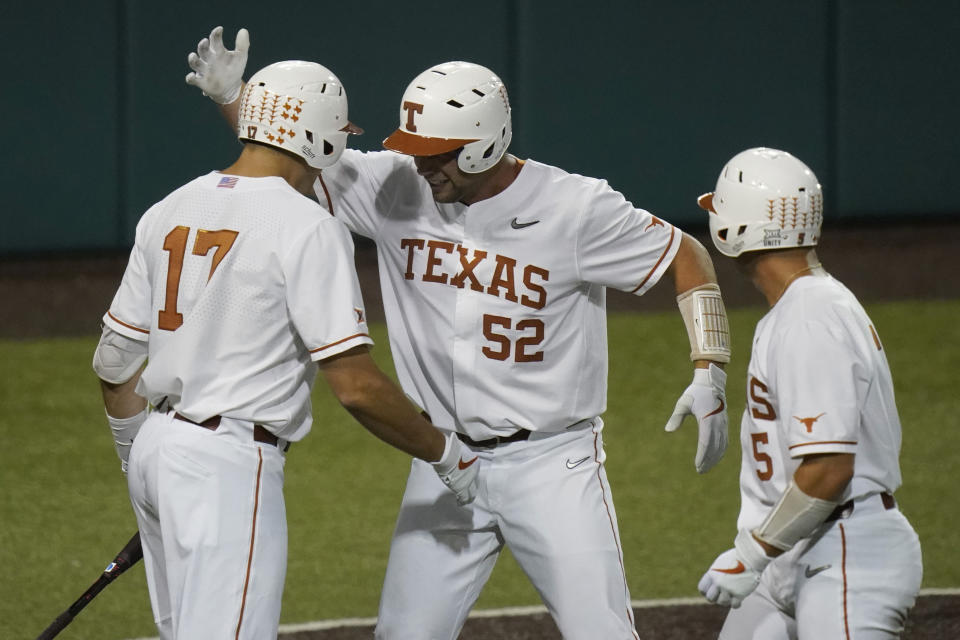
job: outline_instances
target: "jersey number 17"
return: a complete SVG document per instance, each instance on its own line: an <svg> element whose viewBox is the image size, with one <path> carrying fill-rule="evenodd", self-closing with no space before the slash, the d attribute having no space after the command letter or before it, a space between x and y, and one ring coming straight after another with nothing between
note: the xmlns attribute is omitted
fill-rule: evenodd
<svg viewBox="0 0 960 640"><path fill-rule="evenodd" d="M163 249L169 253L164 308L158 312L158 329L174 331L183 324L183 314L177 311L177 302L186 248L190 232L190 227L177 226L165 236ZM238 231L228 230L213 231L198 229L192 251L193 255L206 256L212 248L216 247L207 280L211 278L223 259L232 247L238 235Z"/></svg>

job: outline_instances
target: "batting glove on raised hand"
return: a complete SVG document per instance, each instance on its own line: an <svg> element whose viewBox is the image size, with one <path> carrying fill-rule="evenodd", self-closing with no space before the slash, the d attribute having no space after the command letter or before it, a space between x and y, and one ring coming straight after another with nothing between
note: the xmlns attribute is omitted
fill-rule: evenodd
<svg viewBox="0 0 960 640"><path fill-rule="evenodd" d="M759 583L761 573L772 559L764 550L749 531L743 530L738 533L734 547L720 554L700 580L698 590L712 603L737 608L749 594L753 592Z"/></svg>
<svg viewBox="0 0 960 640"><path fill-rule="evenodd" d="M224 47L222 34L224 29L219 25L211 31L209 38L203 38L198 44L197 51L188 54L188 64L193 71L186 75L186 82L201 89L204 94L219 104L230 104L238 98L242 85L242 77L247 61L249 45L249 35L246 29L240 29L237 34L235 43L236 49L232 51Z"/></svg>
<svg viewBox="0 0 960 640"><path fill-rule="evenodd" d="M477 490L477 478L479 470L478 457L456 437L456 433L447 433L444 452L440 460L431 463L442 481L452 491L456 494L458 503L462 506L470 503L475 499Z"/></svg>
<svg viewBox="0 0 960 640"><path fill-rule="evenodd" d="M673 412L665 427L666 432L674 432L680 427L686 416L692 415L697 419L699 432L695 466L699 473L706 473L723 457L728 441L728 422L726 410L725 395L726 374L720 367L711 363L708 368L696 368L694 374L693 381L685 390L677 402Z"/></svg>

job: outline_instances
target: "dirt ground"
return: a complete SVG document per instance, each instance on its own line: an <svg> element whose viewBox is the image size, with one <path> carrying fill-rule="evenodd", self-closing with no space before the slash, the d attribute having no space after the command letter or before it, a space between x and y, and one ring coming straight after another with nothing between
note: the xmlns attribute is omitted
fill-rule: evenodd
<svg viewBox="0 0 960 640"><path fill-rule="evenodd" d="M715 640L720 630L727 608L707 605L684 605L635 609L636 627L641 640ZM559 630L547 613L537 615L496 618L469 618L460 636L460 640L560 640ZM960 637L960 596L928 596L919 600L908 621L903 640L954 640ZM284 634L281 640L368 640L374 636L372 626L363 626Z"/></svg>
<svg viewBox="0 0 960 640"><path fill-rule="evenodd" d="M851 288L865 302L912 299L960 299L960 278L956 277L958 261L955 253L960 221L945 220L910 226L880 225L866 223L825 229L818 253L827 269ZM0 339L22 339L99 334L99 320L108 307L125 268L126 254L84 255L59 256L19 256L0 258ZM709 606L674 606L636 610L637 629L644 640L695 640L716 637L726 609ZM960 596L928 596L919 600L903 637L909 640L942 640L960 638ZM543 640L559 638L558 631L549 616L544 614L519 617L469 619L460 640ZM714 261L728 307L764 304L761 296L737 273L733 262L714 253ZM365 241L357 241L357 265L370 319L382 319L374 246ZM614 291L609 293L608 308L615 311L675 309L672 287L658 286L640 299ZM291 640L367 640L373 635L371 627L345 627L322 631L300 632L283 636ZM700 234L698 238L709 246L709 241Z"/></svg>
<svg viewBox="0 0 960 640"><path fill-rule="evenodd" d="M958 261L955 253L960 221L943 220L909 227L871 224L826 228L818 253L827 269L844 282L865 302L885 300L939 298L960 298L960 280L956 276ZM38 256L0 257L0 338L33 338L98 334L100 319L108 307L122 275L127 256L115 254L98 255ZM727 306L763 305L762 297L738 273L733 262L713 252L715 265ZM369 318L379 320L383 317L376 268L375 248L368 241L357 240L357 264ZM676 308L671 285L655 287L641 299L614 290L608 293L608 309L613 310L655 310ZM709 240L698 233L698 238L709 247Z"/></svg>

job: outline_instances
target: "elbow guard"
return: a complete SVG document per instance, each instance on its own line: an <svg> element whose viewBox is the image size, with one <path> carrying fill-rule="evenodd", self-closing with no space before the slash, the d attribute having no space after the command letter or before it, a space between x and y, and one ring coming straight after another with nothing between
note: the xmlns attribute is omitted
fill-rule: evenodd
<svg viewBox="0 0 960 640"><path fill-rule="evenodd" d="M130 380L133 376L143 365L147 358L148 352L148 342L135 340L114 331L105 325L93 358L93 369L101 380L113 384L119 384Z"/></svg>

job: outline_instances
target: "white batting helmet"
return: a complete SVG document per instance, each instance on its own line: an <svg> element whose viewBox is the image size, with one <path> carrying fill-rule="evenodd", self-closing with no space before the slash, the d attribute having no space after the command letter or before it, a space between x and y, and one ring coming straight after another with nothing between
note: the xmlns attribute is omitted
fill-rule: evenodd
<svg viewBox="0 0 960 640"><path fill-rule="evenodd" d="M467 62L454 61L436 65L418 75L410 84L403 95L400 111L400 127L382 142L386 149L413 156L431 156L445 153L464 147L458 157L458 168L467 173L480 173L494 166L503 156L512 139L511 112L505 86L498 76L485 67Z"/></svg>
<svg viewBox="0 0 960 640"><path fill-rule="evenodd" d="M774 149L760 147L746 150L733 157L725 166L719 177L715 191L700 196L697 203L710 213L709 222L712 240L717 249L726 256L735 257L744 252L781 248L815 246L819 239L823 215L823 201L822 188L813 172L802 162L787 152Z"/></svg>
<svg viewBox="0 0 960 640"><path fill-rule="evenodd" d="M351 133L362 133L361 129L349 122L346 92L339 80L329 69L317 63L302 61L284 61L272 64L255 73L248 82L241 98L238 122L238 137L283 149L303 158L309 166L320 169L331 166L338 160L346 145L347 136Z"/></svg>

